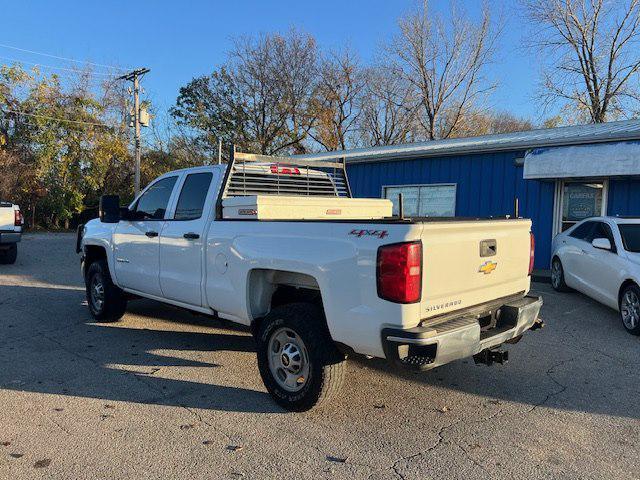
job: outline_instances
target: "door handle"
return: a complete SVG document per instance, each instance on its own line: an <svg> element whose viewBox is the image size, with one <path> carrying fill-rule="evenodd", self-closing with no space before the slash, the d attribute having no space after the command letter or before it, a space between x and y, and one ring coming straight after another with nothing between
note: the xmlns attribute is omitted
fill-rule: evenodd
<svg viewBox="0 0 640 480"><path fill-rule="evenodd" d="M152 231L149 231L145 232L145 235L150 238L154 238L158 236L158 232Z"/></svg>
<svg viewBox="0 0 640 480"><path fill-rule="evenodd" d="M188 233L186 233L182 236L186 239L191 240L199 239L200 237L200 235L196 233L190 232Z"/></svg>

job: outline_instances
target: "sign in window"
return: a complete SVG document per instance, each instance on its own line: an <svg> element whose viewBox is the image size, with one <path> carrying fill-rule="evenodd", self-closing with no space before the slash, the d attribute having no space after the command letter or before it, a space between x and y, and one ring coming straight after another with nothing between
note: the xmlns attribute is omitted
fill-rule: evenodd
<svg viewBox="0 0 640 480"><path fill-rule="evenodd" d="M603 215L603 183L599 182L568 182L563 185L562 198L562 232L576 223L586 218Z"/></svg>
<svg viewBox="0 0 640 480"><path fill-rule="evenodd" d="M402 194L403 200L403 208L405 216L434 217L451 217L455 216L456 195L456 184L432 184L429 185L391 186L383 188L383 197L389 199L393 202L393 212L396 216L399 211L399 194Z"/></svg>

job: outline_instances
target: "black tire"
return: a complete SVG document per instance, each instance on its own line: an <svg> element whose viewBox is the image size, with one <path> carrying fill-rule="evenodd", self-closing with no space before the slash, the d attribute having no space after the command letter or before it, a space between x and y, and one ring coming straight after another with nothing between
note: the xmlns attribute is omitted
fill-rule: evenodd
<svg viewBox="0 0 640 480"><path fill-rule="evenodd" d="M635 284L630 284L621 291L619 302L619 306L620 318L625 329L632 335L640 335L640 288Z"/></svg>
<svg viewBox="0 0 640 480"><path fill-rule="evenodd" d="M110 276L108 265L105 259L94 261L87 270L85 281L87 302L89 307L90 312L94 319L99 322L116 322L125 314L127 303L126 295L121 289L114 285ZM102 297L102 301L100 302L100 296L96 291L97 287L99 291L101 285Z"/></svg>
<svg viewBox="0 0 640 480"><path fill-rule="evenodd" d="M0 264L13 264L16 262L18 249L16 243L10 245L8 249L0 250Z"/></svg>
<svg viewBox="0 0 640 480"><path fill-rule="evenodd" d="M296 303L281 306L272 310L261 322L256 335L258 367L265 386L277 403L284 408L291 411L306 411L329 400L340 391L346 370L346 356L338 351L330 337L321 307L308 303ZM276 374L287 375L283 368L273 367L277 373L273 373L270 364L270 345L273 349L273 358L284 364L285 348L289 343L283 345L277 341L277 336L294 334L298 337L290 337L293 343L302 342L301 354L308 362L308 366L304 367L307 373L303 380L304 384L295 391L288 390L281 384L285 381ZM293 365L293 360L285 362L287 366Z"/></svg>
<svg viewBox="0 0 640 480"><path fill-rule="evenodd" d="M552 261L552 273L551 280L552 286L556 291L561 292L571 292L572 290L565 282L564 270L562 263L558 257L554 257Z"/></svg>

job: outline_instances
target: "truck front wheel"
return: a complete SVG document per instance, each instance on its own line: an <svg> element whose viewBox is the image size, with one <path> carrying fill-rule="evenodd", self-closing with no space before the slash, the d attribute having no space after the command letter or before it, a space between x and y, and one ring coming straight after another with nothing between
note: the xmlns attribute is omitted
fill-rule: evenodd
<svg viewBox="0 0 640 480"><path fill-rule="evenodd" d="M86 286L86 296L90 312L94 319L100 322L113 322L119 320L124 314L126 309L127 301L125 293L112 282L106 260L97 260L90 265L87 271L85 280Z"/></svg>
<svg viewBox="0 0 640 480"><path fill-rule="evenodd" d="M330 399L340 390L346 370L346 360L344 355L338 351L332 341L326 326L321 308L310 303L297 303L280 306L274 309L264 318L259 327L256 337L259 370L266 388L280 406L292 411L305 411Z"/></svg>

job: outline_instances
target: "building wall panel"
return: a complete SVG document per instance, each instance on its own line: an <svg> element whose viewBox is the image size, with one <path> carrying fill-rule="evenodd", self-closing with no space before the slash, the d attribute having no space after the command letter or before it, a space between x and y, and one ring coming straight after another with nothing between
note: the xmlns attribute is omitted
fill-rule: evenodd
<svg viewBox="0 0 640 480"><path fill-rule="evenodd" d="M500 153L442 157L384 162L361 163L348 165L348 172L354 196L359 197L377 198L381 196L383 186L412 184L457 183L456 202L456 216L467 217L481 217L513 215L515 197L520 200L520 216L531 218L533 222L533 231L536 238L536 268L549 268L552 227L554 187L553 182L531 180L525 181L523 177L523 167L515 166L515 158L524 156L522 152L498 152Z"/></svg>
<svg viewBox="0 0 640 480"><path fill-rule="evenodd" d="M640 178L629 178L627 179L610 179L609 186L607 213L609 215L632 216L640 216Z"/></svg>

